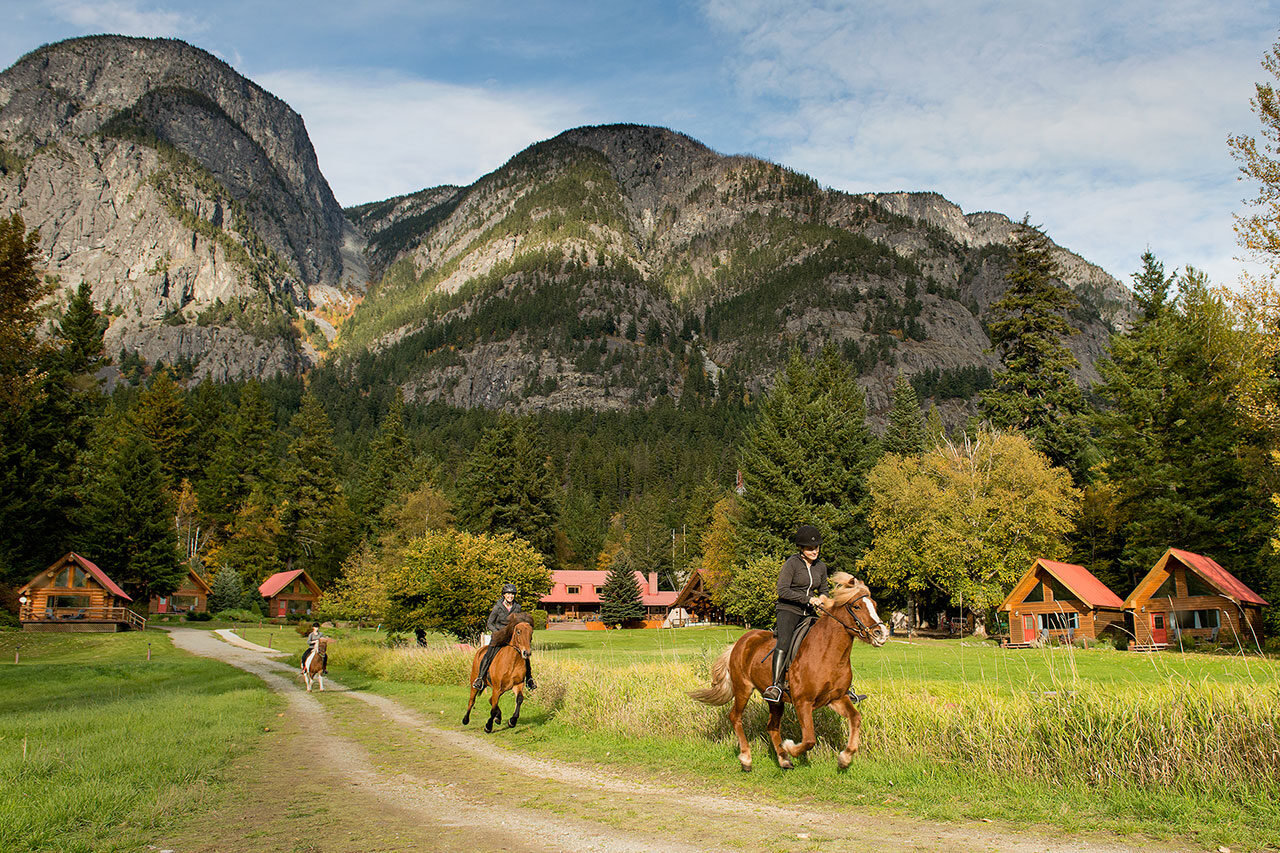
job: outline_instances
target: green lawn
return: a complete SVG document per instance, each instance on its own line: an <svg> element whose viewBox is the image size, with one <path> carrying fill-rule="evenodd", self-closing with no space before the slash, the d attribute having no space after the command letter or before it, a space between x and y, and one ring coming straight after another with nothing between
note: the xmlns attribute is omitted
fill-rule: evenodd
<svg viewBox="0 0 1280 853"><path fill-rule="evenodd" d="M268 691L261 680L230 667L176 651L164 633L49 634L0 631L0 835L0 851L135 851L138 837L199 805L219 782L219 771L237 754L254 747L280 700Z"/></svg>

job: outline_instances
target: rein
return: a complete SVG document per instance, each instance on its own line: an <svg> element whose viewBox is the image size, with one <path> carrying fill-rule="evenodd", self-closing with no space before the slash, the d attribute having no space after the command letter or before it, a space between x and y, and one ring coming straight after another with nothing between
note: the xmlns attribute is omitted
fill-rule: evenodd
<svg viewBox="0 0 1280 853"><path fill-rule="evenodd" d="M866 592L856 596L842 605L843 609L847 611L855 625L851 626L836 615L836 613L820 605L814 607L830 616L849 632L856 635L869 643L874 629L883 625L882 621L871 624L865 623L853 609L853 604L870 594Z"/></svg>

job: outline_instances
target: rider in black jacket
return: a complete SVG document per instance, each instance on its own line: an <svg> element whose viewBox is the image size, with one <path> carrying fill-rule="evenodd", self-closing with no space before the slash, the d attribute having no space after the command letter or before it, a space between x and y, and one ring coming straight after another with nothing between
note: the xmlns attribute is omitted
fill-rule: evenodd
<svg viewBox="0 0 1280 853"><path fill-rule="evenodd" d="M786 657L794 631L803 618L815 613L814 606L820 601L820 596L829 592L828 567L818 557L822 539L820 531L812 525L801 525L795 535L795 542L801 551L784 561L777 585L778 596L775 631L777 642L773 657L773 684L762 692L766 702L781 703L787 662Z"/></svg>
<svg viewBox="0 0 1280 853"><path fill-rule="evenodd" d="M487 674L493 658L501 647L508 644L510 633L506 629L512 615L523 612L518 602L515 601L516 587L509 583L502 588L502 596L492 609L485 626L485 632L491 635L490 643L482 660L478 676L473 683L473 689L483 690L487 680ZM537 689L531 670L531 661L526 660L526 676L525 683L528 689Z"/></svg>

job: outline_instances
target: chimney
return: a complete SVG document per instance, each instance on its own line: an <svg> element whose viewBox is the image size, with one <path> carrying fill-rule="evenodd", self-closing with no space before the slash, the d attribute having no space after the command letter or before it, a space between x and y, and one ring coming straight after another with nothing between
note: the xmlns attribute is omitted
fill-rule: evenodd
<svg viewBox="0 0 1280 853"><path fill-rule="evenodd" d="M657 576L657 572L650 572L648 576L648 590L649 594L656 594L658 590Z"/></svg>

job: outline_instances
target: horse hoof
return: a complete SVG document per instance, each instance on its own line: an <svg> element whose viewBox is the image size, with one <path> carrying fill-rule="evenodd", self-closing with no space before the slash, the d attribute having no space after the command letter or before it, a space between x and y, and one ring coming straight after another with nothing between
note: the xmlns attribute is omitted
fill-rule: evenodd
<svg viewBox="0 0 1280 853"><path fill-rule="evenodd" d="M488 723L484 728L484 732L491 734L493 730L492 723Z"/></svg>
<svg viewBox="0 0 1280 853"><path fill-rule="evenodd" d="M782 750L788 755L794 756L796 744L791 739L787 739L782 742Z"/></svg>
<svg viewBox="0 0 1280 853"><path fill-rule="evenodd" d="M462 720L462 725L468 725L469 723L469 715L466 715Z"/></svg>
<svg viewBox="0 0 1280 853"><path fill-rule="evenodd" d="M749 761L740 761L740 768L743 773L750 773L752 770L752 763Z"/></svg>

